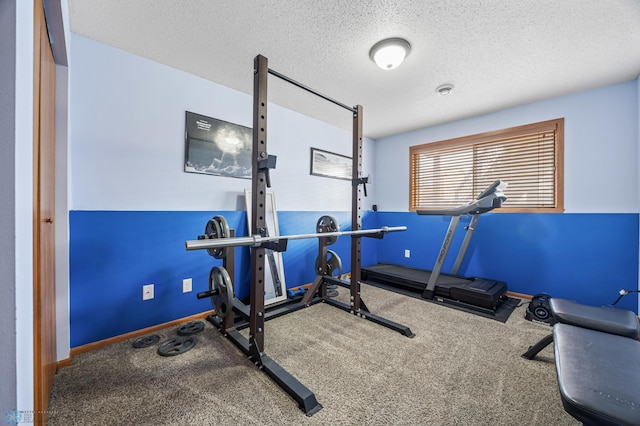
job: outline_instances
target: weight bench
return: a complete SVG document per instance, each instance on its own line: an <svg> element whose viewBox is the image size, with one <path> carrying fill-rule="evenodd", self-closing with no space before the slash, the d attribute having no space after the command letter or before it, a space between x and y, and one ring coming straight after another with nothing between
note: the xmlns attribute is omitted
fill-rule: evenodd
<svg viewBox="0 0 640 426"><path fill-rule="evenodd" d="M585 425L640 425L640 341L617 335L561 323L554 325L554 343L555 362L560 393L565 411Z"/></svg>
<svg viewBox="0 0 640 426"><path fill-rule="evenodd" d="M596 307L580 304L572 300L557 298L549 298L549 304L552 317L559 323L566 324L610 334L621 336L637 340L640 333L640 327L637 316L631 311L609 307ZM554 341L554 332L542 338L538 343L529 348L522 356L527 359L532 359L544 348Z"/></svg>

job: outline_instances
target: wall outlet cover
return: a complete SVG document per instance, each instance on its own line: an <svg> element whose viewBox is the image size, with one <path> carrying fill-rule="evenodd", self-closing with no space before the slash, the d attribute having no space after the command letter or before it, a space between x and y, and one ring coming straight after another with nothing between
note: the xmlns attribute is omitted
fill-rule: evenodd
<svg viewBox="0 0 640 426"><path fill-rule="evenodd" d="M191 292L192 290L192 278L182 279L182 289L183 293Z"/></svg>
<svg viewBox="0 0 640 426"><path fill-rule="evenodd" d="M143 285L143 300L149 300L154 298L154 284Z"/></svg>

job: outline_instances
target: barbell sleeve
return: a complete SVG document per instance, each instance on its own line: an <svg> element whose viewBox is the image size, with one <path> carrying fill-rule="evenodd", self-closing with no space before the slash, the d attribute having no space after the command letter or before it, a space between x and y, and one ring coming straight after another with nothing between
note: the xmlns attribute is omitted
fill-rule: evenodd
<svg viewBox="0 0 640 426"><path fill-rule="evenodd" d="M271 236L265 237L258 235L243 237L191 240L185 241L185 247L187 251L194 250L209 249L213 248L243 246L260 247L263 243L282 240L293 240L317 238L324 237L328 238L349 235L358 235L385 234L391 232L405 231L408 227L404 226L390 227L385 226L377 229L327 232L323 233L297 234L285 236Z"/></svg>
<svg viewBox="0 0 640 426"><path fill-rule="evenodd" d="M219 295L220 293L219 289L215 289L197 293L197 299L201 299Z"/></svg>

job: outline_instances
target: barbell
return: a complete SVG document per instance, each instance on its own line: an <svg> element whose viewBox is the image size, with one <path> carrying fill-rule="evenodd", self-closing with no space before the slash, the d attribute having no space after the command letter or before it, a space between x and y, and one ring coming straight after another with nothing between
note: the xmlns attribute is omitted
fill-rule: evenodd
<svg viewBox="0 0 640 426"><path fill-rule="evenodd" d="M213 249L225 247L248 246L256 248L265 243L293 240L308 239L325 237L330 239L348 235L353 236L362 236L380 234L385 234L391 232L405 231L407 226L400 226L392 227L385 226L375 229L326 232L322 232L306 234L298 234L283 236L267 236L255 235L243 237L223 238L208 238L196 240L189 240L185 242L185 246L186 250L190 250Z"/></svg>

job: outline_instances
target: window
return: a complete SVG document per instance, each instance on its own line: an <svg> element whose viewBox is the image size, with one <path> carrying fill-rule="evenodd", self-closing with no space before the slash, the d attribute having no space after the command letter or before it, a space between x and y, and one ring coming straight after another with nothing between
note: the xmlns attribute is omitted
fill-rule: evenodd
<svg viewBox="0 0 640 426"><path fill-rule="evenodd" d="M476 198L485 188L498 179L509 184L505 192L507 199L503 204L503 211L522 212L563 212L563 148L564 118L410 147L410 210L447 208L464 204Z"/></svg>

